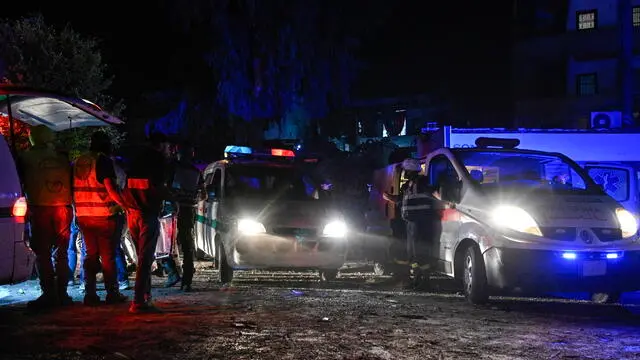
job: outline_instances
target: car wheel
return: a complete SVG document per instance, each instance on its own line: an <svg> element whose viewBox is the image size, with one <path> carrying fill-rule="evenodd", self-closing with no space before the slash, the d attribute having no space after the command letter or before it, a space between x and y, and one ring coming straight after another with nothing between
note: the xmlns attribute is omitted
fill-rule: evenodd
<svg viewBox="0 0 640 360"><path fill-rule="evenodd" d="M218 274L220 282L224 284L230 283L232 281L234 272L232 267L228 263L225 251L222 242L218 238L216 241L216 262L218 270Z"/></svg>
<svg viewBox="0 0 640 360"><path fill-rule="evenodd" d="M487 302L489 293L484 262L479 247L475 245L467 248L464 258L463 269L463 289L465 296L470 303L475 304L483 304Z"/></svg>
<svg viewBox="0 0 640 360"><path fill-rule="evenodd" d="M326 282L335 280L337 278L339 271L337 270L320 270L320 277L322 282Z"/></svg>
<svg viewBox="0 0 640 360"><path fill-rule="evenodd" d="M619 302L621 295L620 293L593 293L591 296L591 300L596 303L601 304L614 304Z"/></svg>

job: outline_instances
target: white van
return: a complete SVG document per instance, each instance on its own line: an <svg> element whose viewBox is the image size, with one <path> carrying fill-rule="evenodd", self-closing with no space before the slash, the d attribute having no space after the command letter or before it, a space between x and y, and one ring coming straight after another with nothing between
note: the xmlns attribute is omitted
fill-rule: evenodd
<svg viewBox="0 0 640 360"><path fill-rule="evenodd" d="M13 156L4 137L0 135L0 167L1 171L0 180L0 285L25 281L31 276L35 260L35 256L27 244L25 234L25 218L27 211L27 203L22 191L21 186Z"/></svg>
<svg viewBox="0 0 640 360"><path fill-rule="evenodd" d="M85 100L54 93L5 84L0 84L0 118L9 118L16 122L21 122L32 126L37 125L45 125L54 131L62 131L72 128L91 126L103 126L123 124L121 120L105 112L98 106ZM28 245L28 241L25 235L25 221L27 213L27 202L22 191L21 184L11 148L11 144L4 136L0 136L0 285L25 281L32 275L35 262L35 257Z"/></svg>
<svg viewBox="0 0 640 360"><path fill-rule="evenodd" d="M535 296L556 292L585 292L610 295L610 299L615 299L620 293L640 290L640 245L636 218L618 202L606 194L580 166L568 157L558 153L516 149L519 140L479 138L474 148L441 148L432 152L423 159L425 171L434 187L440 189L441 218L439 239L434 246L435 255L438 259L438 271L461 281L465 295L473 303L484 303L490 294L510 293Z"/></svg>

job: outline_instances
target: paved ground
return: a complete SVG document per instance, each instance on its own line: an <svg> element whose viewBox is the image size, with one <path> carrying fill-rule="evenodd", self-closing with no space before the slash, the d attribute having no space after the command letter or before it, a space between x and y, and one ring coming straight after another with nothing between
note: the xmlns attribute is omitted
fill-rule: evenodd
<svg viewBox="0 0 640 360"><path fill-rule="evenodd" d="M150 315L132 315L127 313L127 304L90 308L79 305L44 314L26 312L24 302L38 296L38 288L33 282L0 288L0 359L346 359L640 359L640 319L620 306L545 299L495 299L489 306L477 307L468 305L450 281L436 280L439 290L433 293L395 291L386 278L360 273L345 274L335 283L327 285L319 283L314 273L242 273L230 288L221 288L214 280L214 271L200 266L194 293L184 294L177 289L161 289L161 279L155 278L157 304L165 313ZM75 288L72 292L78 301L82 294Z"/></svg>

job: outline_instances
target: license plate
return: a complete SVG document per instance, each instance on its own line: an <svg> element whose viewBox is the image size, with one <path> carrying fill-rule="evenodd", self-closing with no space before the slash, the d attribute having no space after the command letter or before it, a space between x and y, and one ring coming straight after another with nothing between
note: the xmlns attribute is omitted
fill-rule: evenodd
<svg viewBox="0 0 640 360"><path fill-rule="evenodd" d="M607 266L606 261L584 261L583 266L583 276L601 276L606 274L606 270Z"/></svg>

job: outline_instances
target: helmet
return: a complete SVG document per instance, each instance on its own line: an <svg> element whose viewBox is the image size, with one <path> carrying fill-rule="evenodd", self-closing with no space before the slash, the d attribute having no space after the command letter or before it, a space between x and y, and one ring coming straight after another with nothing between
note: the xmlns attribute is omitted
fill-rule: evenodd
<svg viewBox="0 0 640 360"><path fill-rule="evenodd" d="M55 135L51 129L44 125L38 125L30 128L29 139L31 144L35 146L36 145L43 145L51 143L54 141Z"/></svg>
<svg viewBox="0 0 640 360"><path fill-rule="evenodd" d="M419 161L415 159L408 158L403 161L402 166L405 171L413 171L420 172L421 170L421 165Z"/></svg>

